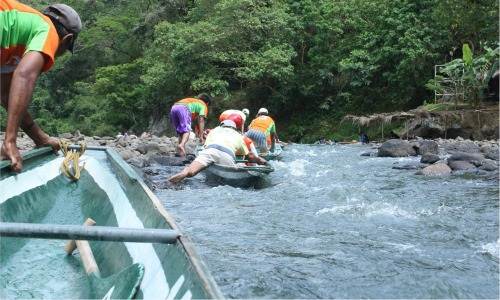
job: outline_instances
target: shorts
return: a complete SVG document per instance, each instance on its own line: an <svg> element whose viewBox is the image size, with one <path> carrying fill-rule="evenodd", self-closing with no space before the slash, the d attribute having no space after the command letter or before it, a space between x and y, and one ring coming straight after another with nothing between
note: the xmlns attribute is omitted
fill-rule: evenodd
<svg viewBox="0 0 500 300"><path fill-rule="evenodd" d="M191 114L187 106L176 104L172 106L170 113L170 118L172 126L174 127L178 135L192 131L191 130Z"/></svg>
<svg viewBox="0 0 500 300"><path fill-rule="evenodd" d="M214 163L220 165L233 167L236 166L235 162L233 157L226 153L217 149L213 148L208 148L199 152L198 155L194 161L199 163L206 167Z"/></svg>
<svg viewBox="0 0 500 300"><path fill-rule="evenodd" d="M263 132L255 130L251 130L247 131L246 136L252 140L255 145L255 146L259 152L263 153L268 152L266 134Z"/></svg>

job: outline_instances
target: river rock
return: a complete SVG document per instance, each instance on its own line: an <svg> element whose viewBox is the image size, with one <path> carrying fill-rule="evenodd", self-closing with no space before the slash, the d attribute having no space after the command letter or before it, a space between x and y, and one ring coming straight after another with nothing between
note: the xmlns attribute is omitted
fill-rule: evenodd
<svg viewBox="0 0 500 300"><path fill-rule="evenodd" d="M493 150L486 153L485 152L485 156L486 158L498 161L499 159L499 150L497 149L498 150Z"/></svg>
<svg viewBox="0 0 500 300"><path fill-rule="evenodd" d="M136 150L142 154L145 154L149 152L158 151L159 149L159 144L155 142L150 142L146 143L143 143L138 145L136 149Z"/></svg>
<svg viewBox="0 0 500 300"><path fill-rule="evenodd" d="M395 165L391 168L393 169L402 170L417 170L421 168L422 167L418 164L405 164L403 165Z"/></svg>
<svg viewBox="0 0 500 300"><path fill-rule="evenodd" d="M484 154L486 158L495 160L499 160L499 150L498 145L494 144L488 144L481 146L480 151Z"/></svg>
<svg viewBox="0 0 500 300"><path fill-rule="evenodd" d="M63 134L59 134L59 138L66 139L71 139L73 138L73 134L69 133L61 133Z"/></svg>
<svg viewBox="0 0 500 300"><path fill-rule="evenodd" d="M119 152L123 159L127 161L128 160L136 156L135 152L133 150L127 149L123 149L125 150L119 151Z"/></svg>
<svg viewBox="0 0 500 300"><path fill-rule="evenodd" d="M417 142L417 154L419 155L423 155L428 153L433 154L438 154L438 143L434 141L430 140L422 140Z"/></svg>
<svg viewBox="0 0 500 300"><path fill-rule="evenodd" d="M476 166L478 166L483 165L482 164L485 159L485 157L480 153L472 153L458 152L454 152L448 159L448 164L452 161L465 161L475 165Z"/></svg>
<svg viewBox="0 0 500 300"><path fill-rule="evenodd" d="M448 143L444 146L446 151L451 153L452 152L460 152L475 153L479 153L480 151L480 147L473 142L471 141L464 141L461 139L457 139L457 141L455 142Z"/></svg>
<svg viewBox="0 0 500 300"><path fill-rule="evenodd" d="M417 136L425 138L436 138L440 137L444 135L445 129L439 124L435 122L431 119L424 119L422 120L416 120L411 123L414 123L413 128L410 128L408 134L410 136ZM409 126L412 127L412 125Z"/></svg>
<svg viewBox="0 0 500 300"><path fill-rule="evenodd" d="M475 170L476 168L476 166L468 161L455 160L453 161L448 161L448 165L452 170L456 171L471 170Z"/></svg>
<svg viewBox="0 0 500 300"><path fill-rule="evenodd" d="M126 161L130 164L138 168L141 168L149 166L149 162L144 159L139 157L133 157Z"/></svg>
<svg viewBox="0 0 500 300"><path fill-rule="evenodd" d="M432 164L439 161L440 159L439 155L431 153L426 153L422 155L420 162L423 163Z"/></svg>
<svg viewBox="0 0 500 300"><path fill-rule="evenodd" d="M445 176L450 175L452 170L451 169L447 164L441 163L435 163L435 164L428 166L421 170L416 173L417 175L432 176Z"/></svg>
<svg viewBox="0 0 500 300"><path fill-rule="evenodd" d="M485 159L482 164L479 168L479 169L487 171L494 171L498 170L498 161L493 160L489 159Z"/></svg>
<svg viewBox="0 0 500 300"><path fill-rule="evenodd" d="M396 139L392 139L383 143L378 150L378 157L401 157L412 156L416 155L416 151L409 142L402 140Z"/></svg>

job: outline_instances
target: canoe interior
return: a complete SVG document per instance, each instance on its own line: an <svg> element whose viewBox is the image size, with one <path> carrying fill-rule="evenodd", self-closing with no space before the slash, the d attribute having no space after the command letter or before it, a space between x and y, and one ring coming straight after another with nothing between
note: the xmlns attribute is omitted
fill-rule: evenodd
<svg viewBox="0 0 500 300"><path fill-rule="evenodd" d="M80 225L89 217L95 220L97 225L142 228L178 229L173 220L164 210L159 202L134 172L114 151L107 149L87 150L84 157L85 168L79 181L71 182L58 172L61 158L43 148L25 155L25 166L22 173L15 176L10 173L6 162L0 162L0 222L11 222L66 224ZM134 263L142 263L145 268L145 273L136 298L221 298L221 293L185 236L176 244L127 243L90 241L91 247L103 278L113 275ZM64 250L65 241L13 238L0 238L0 298L89 298L91 287L78 255L66 256Z"/></svg>

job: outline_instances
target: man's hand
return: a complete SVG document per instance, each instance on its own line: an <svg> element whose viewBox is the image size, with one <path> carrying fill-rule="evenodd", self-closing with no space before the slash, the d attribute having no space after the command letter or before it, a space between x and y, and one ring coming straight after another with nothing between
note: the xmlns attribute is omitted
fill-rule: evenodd
<svg viewBox="0 0 500 300"><path fill-rule="evenodd" d="M22 159L19 151L15 143L8 142L4 142L0 150L0 155L1 159L10 159L11 161L11 167L12 171L19 173L22 169Z"/></svg>
<svg viewBox="0 0 500 300"><path fill-rule="evenodd" d="M41 147L50 146L54 152L58 152L56 151L60 150L60 144L58 139L53 137L48 137L47 139L37 144L36 145L37 148Z"/></svg>

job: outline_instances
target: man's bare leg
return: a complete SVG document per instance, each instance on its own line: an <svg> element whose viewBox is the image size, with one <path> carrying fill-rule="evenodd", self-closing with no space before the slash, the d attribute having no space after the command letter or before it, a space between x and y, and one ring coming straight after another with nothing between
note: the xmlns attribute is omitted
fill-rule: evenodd
<svg viewBox="0 0 500 300"><path fill-rule="evenodd" d="M181 157L182 157L186 156L185 146L189 138L190 132L185 132L187 133L182 133L179 137L179 144L177 147L178 152Z"/></svg>
<svg viewBox="0 0 500 300"><path fill-rule="evenodd" d="M177 183L181 181L185 178L188 177L192 177L199 173L201 171L206 168L206 166L196 161L193 161L190 165L185 168L179 173L174 175L168 179L169 181L173 183Z"/></svg>

